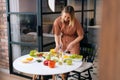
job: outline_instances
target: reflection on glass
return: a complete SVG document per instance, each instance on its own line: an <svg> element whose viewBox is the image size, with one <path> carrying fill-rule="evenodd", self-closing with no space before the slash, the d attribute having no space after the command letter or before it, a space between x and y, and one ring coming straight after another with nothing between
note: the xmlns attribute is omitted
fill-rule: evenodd
<svg viewBox="0 0 120 80"><path fill-rule="evenodd" d="M20 24L21 30L20 28L21 33L28 34L26 33L32 32L36 32L36 30L37 20L35 19L37 19L35 15L21 15L19 16L20 18Z"/></svg>
<svg viewBox="0 0 120 80"><path fill-rule="evenodd" d="M43 15L43 22L44 26L46 24L53 24L54 20L59 16L61 15L61 13L59 14L47 14L49 15L45 14L47 15Z"/></svg>
<svg viewBox="0 0 120 80"><path fill-rule="evenodd" d="M52 33L52 29L54 20L59 16L61 15L59 14L52 14L48 15L43 15L43 45L49 44L54 42L54 37ZM48 47L47 51L49 49Z"/></svg>
<svg viewBox="0 0 120 80"><path fill-rule="evenodd" d="M78 22L81 22L81 12L76 12L78 13L75 13L76 18L80 21Z"/></svg>
<svg viewBox="0 0 120 80"><path fill-rule="evenodd" d="M84 12L84 22L83 22L85 26L93 26L94 24L94 12Z"/></svg>
<svg viewBox="0 0 120 80"><path fill-rule="evenodd" d="M23 55L29 54L31 50L38 50L38 48L37 47L25 46L18 45L14 44L12 44L13 57L13 61L14 60Z"/></svg>
<svg viewBox="0 0 120 80"><path fill-rule="evenodd" d="M94 0L84 0L84 10L90 10L94 9Z"/></svg>
<svg viewBox="0 0 120 80"><path fill-rule="evenodd" d="M57 12L60 11L64 8L65 4L65 1L67 0L55 0L55 1L54 5L53 4L49 4L55 7L54 8L56 13ZM45 12L53 12L50 8L48 2L48 0L44 0L42 2L42 11ZM49 0L50 1L52 0ZM52 3L53 3L53 2L52 1Z"/></svg>
<svg viewBox="0 0 120 80"><path fill-rule="evenodd" d="M38 50L38 48L37 47L25 46L21 46L21 55L29 54L31 50Z"/></svg>
<svg viewBox="0 0 120 80"><path fill-rule="evenodd" d="M60 11L64 8L65 4L65 1L67 0L55 0L55 11Z"/></svg>
<svg viewBox="0 0 120 80"><path fill-rule="evenodd" d="M82 0L67 0L68 5L69 5L73 6L75 10L82 10Z"/></svg>
<svg viewBox="0 0 120 80"><path fill-rule="evenodd" d="M36 12L36 0L9 0L10 4L10 11L13 12Z"/></svg>
<svg viewBox="0 0 120 80"><path fill-rule="evenodd" d="M49 49L54 49L55 48L55 44L50 44L50 45L43 47L43 52L47 52L51 50Z"/></svg>
<svg viewBox="0 0 120 80"><path fill-rule="evenodd" d="M48 5L48 0L42 0L42 12L52 12Z"/></svg>
<svg viewBox="0 0 120 80"><path fill-rule="evenodd" d="M17 42L21 42L34 43L35 44L37 40L36 25L36 16L34 15L12 15L10 16L11 18L10 22L11 20L11 33L12 41Z"/></svg>

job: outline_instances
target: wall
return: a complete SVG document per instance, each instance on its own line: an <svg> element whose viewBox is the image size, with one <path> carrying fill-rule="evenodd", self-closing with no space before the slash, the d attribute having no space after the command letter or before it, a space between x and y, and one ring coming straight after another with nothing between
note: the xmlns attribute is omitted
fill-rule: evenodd
<svg viewBox="0 0 120 80"><path fill-rule="evenodd" d="M100 34L100 46L99 61L100 61L99 66L100 70L99 68L99 80L120 80L120 7L119 9L120 4L120 0L103 0L102 16L102 20L101 20L102 22Z"/></svg>
<svg viewBox="0 0 120 80"><path fill-rule="evenodd" d="M8 44L7 31L6 18L6 12L5 14L6 8L6 2L5 1L7 0L0 0L0 68L6 68L4 69L8 68L9 64L7 63L9 63L8 58Z"/></svg>

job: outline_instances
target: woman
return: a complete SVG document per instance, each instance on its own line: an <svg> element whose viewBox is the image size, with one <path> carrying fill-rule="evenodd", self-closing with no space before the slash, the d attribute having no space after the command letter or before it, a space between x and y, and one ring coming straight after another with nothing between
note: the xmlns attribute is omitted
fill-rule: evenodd
<svg viewBox="0 0 120 80"><path fill-rule="evenodd" d="M79 43L83 38L84 33L81 25L77 19L76 20L75 15L74 8L71 6L66 6L62 11L61 16L60 16L57 18L56 19L54 22L53 29L53 33L55 38L56 48L55 46L55 51L57 51L61 49L63 50L61 51L68 51L72 54L80 54L80 45Z"/></svg>

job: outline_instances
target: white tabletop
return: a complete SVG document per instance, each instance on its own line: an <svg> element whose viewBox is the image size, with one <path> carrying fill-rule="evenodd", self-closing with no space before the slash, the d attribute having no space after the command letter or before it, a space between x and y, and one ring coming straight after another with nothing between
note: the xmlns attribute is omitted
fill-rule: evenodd
<svg viewBox="0 0 120 80"><path fill-rule="evenodd" d="M33 60L33 61L29 63L25 63L21 62L21 60L27 58L25 57L29 57L29 55L26 55L22 56L16 59L13 63L13 67L17 70L21 72L28 73L29 74L44 75L49 75L60 74L72 71L76 69L81 66L82 62L83 61L73 61L73 64L71 65L64 64L62 65L56 64L55 68L49 68L49 67L44 65L43 62L38 63L36 60Z"/></svg>

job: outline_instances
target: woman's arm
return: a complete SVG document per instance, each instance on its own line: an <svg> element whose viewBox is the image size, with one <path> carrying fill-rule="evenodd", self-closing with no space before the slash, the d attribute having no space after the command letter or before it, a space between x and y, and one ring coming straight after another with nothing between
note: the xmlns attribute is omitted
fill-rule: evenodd
<svg viewBox="0 0 120 80"><path fill-rule="evenodd" d="M55 40L55 44L56 48L55 46L55 51L57 51L57 53L60 48L61 35L60 24L60 22L61 18L59 17L55 19L53 26L53 32Z"/></svg>
<svg viewBox="0 0 120 80"><path fill-rule="evenodd" d="M78 21L76 21L77 25L76 23L77 29L76 30L78 37L76 37L76 39L71 42L67 47L67 50L70 50L73 46L74 48L74 45L79 43L83 38L84 37L84 33L83 29L81 25Z"/></svg>
<svg viewBox="0 0 120 80"><path fill-rule="evenodd" d="M80 35L68 45L66 51L68 51L73 47L74 47L75 44L80 42L83 38L83 34Z"/></svg>
<svg viewBox="0 0 120 80"><path fill-rule="evenodd" d="M73 43L73 45L80 42L83 38L83 34L79 35L76 39L71 42L72 45Z"/></svg>
<svg viewBox="0 0 120 80"><path fill-rule="evenodd" d="M57 53L60 48L61 42L60 43L61 37L60 35L55 35L57 34L54 35L55 41L55 46L56 44L55 50Z"/></svg>

